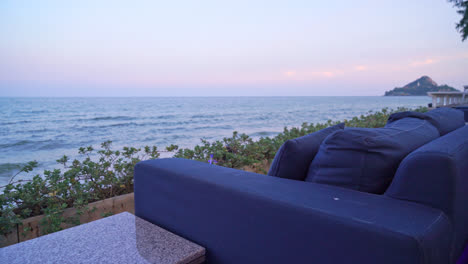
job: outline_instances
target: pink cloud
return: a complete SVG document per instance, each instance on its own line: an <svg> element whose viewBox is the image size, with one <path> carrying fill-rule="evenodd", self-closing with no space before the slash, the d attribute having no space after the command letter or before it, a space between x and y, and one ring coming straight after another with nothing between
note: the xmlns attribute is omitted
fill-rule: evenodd
<svg viewBox="0 0 468 264"><path fill-rule="evenodd" d="M430 65L436 63L437 61L433 59L425 59L427 60L418 61L414 61L410 63L410 66L413 67L417 67L421 66Z"/></svg>
<svg viewBox="0 0 468 264"><path fill-rule="evenodd" d="M365 71L369 68L367 66L363 65L358 65L354 67L354 70L359 71Z"/></svg>
<svg viewBox="0 0 468 264"><path fill-rule="evenodd" d="M284 71L284 75L288 77L293 77L297 74L296 71L286 71L285 73Z"/></svg>

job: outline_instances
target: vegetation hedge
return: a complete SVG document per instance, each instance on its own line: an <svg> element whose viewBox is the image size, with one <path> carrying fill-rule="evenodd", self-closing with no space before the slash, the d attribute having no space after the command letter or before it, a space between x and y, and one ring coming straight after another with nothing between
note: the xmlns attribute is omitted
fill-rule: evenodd
<svg viewBox="0 0 468 264"><path fill-rule="evenodd" d="M19 173L31 173L38 164L34 160L23 166L7 185L0 187L3 192L0 196L0 234L6 234L24 219L38 215L46 216L40 222L41 229L44 234L61 230L62 223L73 224L79 224L79 216L88 210L92 210L87 205L92 202L124 194L133 192L133 172L135 164L142 160L159 158L160 152L156 146L140 148L126 147L119 151L112 150L110 141L101 144L101 149L95 150L92 146L79 148L81 158L70 161L66 155L56 161L61 165L62 169L46 170L41 174L33 175L26 180L14 180ZM247 135L236 132L230 137L210 142L202 139L200 144L192 148L179 149L178 145L169 145L164 151L174 152L174 157L183 158L213 163L220 166L242 169L248 166L260 173L266 173L265 168L258 165L266 161L271 162L278 149L286 140L296 138L342 122L348 127L366 127L370 128L383 127L386 123L389 115L395 112L408 111L409 109L399 108L394 110L384 109L342 121L330 121L315 124L303 123L301 127L284 128L283 132L273 137L263 137L255 141ZM64 210L71 207L77 208L77 215L67 218L63 217ZM412 111L426 112L428 108L420 107Z"/></svg>

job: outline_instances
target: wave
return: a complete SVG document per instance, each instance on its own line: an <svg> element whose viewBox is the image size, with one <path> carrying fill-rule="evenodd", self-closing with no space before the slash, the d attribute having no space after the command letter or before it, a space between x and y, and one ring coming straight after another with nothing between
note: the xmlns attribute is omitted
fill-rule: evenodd
<svg viewBox="0 0 468 264"><path fill-rule="evenodd" d="M260 137L275 136L279 134L279 132L265 131L260 131L262 132L257 132L249 134L249 136L254 137Z"/></svg>
<svg viewBox="0 0 468 264"><path fill-rule="evenodd" d="M31 123L31 121L25 120L20 120L22 121L18 121L14 122L16 121L5 122L1 122L0 125L11 125L22 124Z"/></svg>
<svg viewBox="0 0 468 264"><path fill-rule="evenodd" d="M38 145L37 148L39 150L45 150L60 149L69 148L73 147L73 145L63 140L55 140L53 141L43 142L43 144L42 145Z"/></svg>
<svg viewBox="0 0 468 264"><path fill-rule="evenodd" d="M147 119L151 120L170 119L176 118L176 115L168 114L170 115L162 115L156 116L142 117L122 116L107 116L88 118L83 118L75 119L75 121L123 121L142 120Z"/></svg>
<svg viewBox="0 0 468 264"><path fill-rule="evenodd" d="M76 121L98 121L115 120L132 120L136 119L135 117L125 116L103 116L103 117L85 118L76 119Z"/></svg>
<svg viewBox="0 0 468 264"><path fill-rule="evenodd" d="M150 128L149 133L162 134L170 134L175 131L184 131L188 128L184 127L175 127L173 128L162 128L158 129L158 128L151 129Z"/></svg>
<svg viewBox="0 0 468 264"><path fill-rule="evenodd" d="M24 134L41 133L51 131L51 130L46 128L42 128L40 129L24 130L15 131L14 133L17 134Z"/></svg>
<svg viewBox="0 0 468 264"><path fill-rule="evenodd" d="M152 117L152 119L170 119L175 118L178 116L169 114L167 115L163 115Z"/></svg>
<svg viewBox="0 0 468 264"><path fill-rule="evenodd" d="M241 115L241 113L221 113L217 114L199 114L193 115L189 118L195 118L193 119L202 118L220 118L224 117L237 116Z"/></svg>
<svg viewBox="0 0 468 264"><path fill-rule="evenodd" d="M148 126L168 126L181 125L185 125L193 123L194 122L186 121L176 121L172 122L168 121L163 121L165 122L157 122L147 123Z"/></svg>
<svg viewBox="0 0 468 264"><path fill-rule="evenodd" d="M29 140L21 140L13 143L1 144L0 145L0 149L8 150L12 150L16 151L21 150L25 151L25 150L29 151L38 150L48 150L66 148L74 146L68 142L64 140L41 140L37 141Z"/></svg>
<svg viewBox="0 0 468 264"><path fill-rule="evenodd" d="M19 171L23 165L26 165L23 163L1 163L0 166L0 177L11 177L14 171Z"/></svg>
<svg viewBox="0 0 468 264"><path fill-rule="evenodd" d="M95 129L93 130L100 129L113 128L120 127L137 126L142 125L134 122L129 122L127 123L119 123L103 125L89 126L75 125L72 129L79 131L88 131L91 129Z"/></svg>
<svg viewBox="0 0 468 264"><path fill-rule="evenodd" d="M213 118L218 116L220 115L206 114L198 114L196 115L192 115L191 118Z"/></svg>
<svg viewBox="0 0 468 264"><path fill-rule="evenodd" d="M97 117L89 119L89 120L93 121L97 121L112 120L132 120L136 119L134 117L126 116L106 116L104 117Z"/></svg>
<svg viewBox="0 0 468 264"><path fill-rule="evenodd" d="M214 125L212 126L205 126L191 127L181 126L169 128L154 128L149 130L148 133L163 134L171 134L175 131L180 132L186 132L202 130L206 130L210 129L214 130L225 129L233 130L233 127L230 125Z"/></svg>
<svg viewBox="0 0 468 264"><path fill-rule="evenodd" d="M232 131L233 127L230 125L219 125L217 126L204 126L198 127L188 128L188 130L196 130L213 129L231 129Z"/></svg>
<svg viewBox="0 0 468 264"><path fill-rule="evenodd" d="M24 110L17 110L12 113L14 114L36 114L49 113L49 110L30 110L32 111Z"/></svg>
<svg viewBox="0 0 468 264"><path fill-rule="evenodd" d="M191 136L184 134L180 135L178 134L174 134L176 135L172 135L171 138L173 140L180 139L184 139L191 138Z"/></svg>
<svg viewBox="0 0 468 264"><path fill-rule="evenodd" d="M23 146L28 144L33 143L33 141L27 140L21 140L13 143L1 144L0 145L0 149L10 148L12 147Z"/></svg>
<svg viewBox="0 0 468 264"><path fill-rule="evenodd" d="M148 122L140 123L132 122L118 123L101 125L91 126L76 126L72 129L83 131L91 129L104 129L108 128L129 127L155 127L179 126L177 127L172 127L161 130L169 130L174 131L172 130L186 129L190 129L185 126L179 127L183 125L196 124L206 124L206 122L202 122L198 121L195 122L191 121L166 121L164 122ZM220 126L207 126L202 128L223 128ZM196 126L195 129L199 129ZM217 120L220 121L222 120Z"/></svg>

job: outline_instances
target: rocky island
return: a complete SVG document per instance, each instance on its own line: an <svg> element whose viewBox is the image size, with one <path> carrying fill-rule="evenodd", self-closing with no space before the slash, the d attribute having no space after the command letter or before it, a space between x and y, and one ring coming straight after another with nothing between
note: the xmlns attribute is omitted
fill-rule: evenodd
<svg viewBox="0 0 468 264"><path fill-rule="evenodd" d="M402 87L397 87L392 90L385 92L385 96L426 96L428 92L435 92L460 91L456 89L445 84L443 85L439 85L428 76L422 76L422 77Z"/></svg>

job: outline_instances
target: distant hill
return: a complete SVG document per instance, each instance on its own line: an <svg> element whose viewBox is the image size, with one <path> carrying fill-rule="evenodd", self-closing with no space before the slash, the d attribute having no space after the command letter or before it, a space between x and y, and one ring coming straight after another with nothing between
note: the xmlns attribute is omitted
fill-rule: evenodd
<svg viewBox="0 0 468 264"><path fill-rule="evenodd" d="M439 85L428 76L422 76L422 77L402 87L397 87L390 91L385 92L385 96L423 96L427 95L427 92L451 91L460 91L456 89L447 85Z"/></svg>

